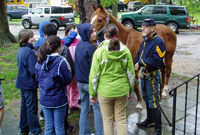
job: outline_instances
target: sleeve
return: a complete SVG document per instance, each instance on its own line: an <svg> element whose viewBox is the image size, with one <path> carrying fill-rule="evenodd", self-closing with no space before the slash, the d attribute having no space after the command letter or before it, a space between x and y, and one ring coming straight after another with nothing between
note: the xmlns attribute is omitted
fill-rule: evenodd
<svg viewBox="0 0 200 135"><path fill-rule="evenodd" d="M64 45L66 45L68 47L72 44L75 39L77 35L78 34L74 31L71 31L69 35L65 38L63 40L65 41Z"/></svg>
<svg viewBox="0 0 200 135"><path fill-rule="evenodd" d="M68 47L63 45L62 44L61 52L60 50L59 55L64 57L69 63L71 68L72 77L72 79L75 73L73 72L75 72L74 69L74 64L73 60L71 56L71 54Z"/></svg>
<svg viewBox="0 0 200 135"><path fill-rule="evenodd" d="M93 56L91 68L89 76L89 93L93 98L96 97L97 97L97 91L99 79L101 73L100 66L98 62L99 62L97 58L97 51L96 51Z"/></svg>
<svg viewBox="0 0 200 135"><path fill-rule="evenodd" d="M70 52L68 48L67 50L67 55L66 59L69 63L71 67L72 78L73 78L75 73L74 68L74 63Z"/></svg>
<svg viewBox="0 0 200 135"><path fill-rule="evenodd" d="M91 67L91 63L93 58L93 55L95 51L95 47L94 46L90 48L89 48L86 54L86 56L85 56L89 65L89 67Z"/></svg>
<svg viewBox="0 0 200 135"><path fill-rule="evenodd" d="M37 62L37 59L34 53L32 51L27 55L26 59L25 63L24 63L27 68L28 71L35 80L35 66Z"/></svg>
<svg viewBox="0 0 200 135"><path fill-rule="evenodd" d="M38 83L38 72L37 67L38 63L36 63L35 68L35 78Z"/></svg>
<svg viewBox="0 0 200 135"><path fill-rule="evenodd" d="M141 53L143 49L144 41L143 41L140 46L139 51L137 53L136 58L134 62L135 65L138 61L139 61Z"/></svg>
<svg viewBox="0 0 200 135"><path fill-rule="evenodd" d="M166 51L164 42L161 42L156 45L154 47L151 57L146 58L142 59L141 59L138 61L140 66L147 67L161 67L161 66L163 62L163 61Z"/></svg>
<svg viewBox="0 0 200 135"><path fill-rule="evenodd" d="M71 83L72 79L71 73L70 72L69 65L66 65L68 64L64 61L66 60L62 60L60 63L59 67L58 68L58 76L60 76L61 81L65 86Z"/></svg>
<svg viewBox="0 0 200 135"><path fill-rule="evenodd" d="M135 85L135 72L133 64L133 62L130 50L127 48L128 59L127 70L127 76L129 81L130 89L130 94L133 90Z"/></svg>

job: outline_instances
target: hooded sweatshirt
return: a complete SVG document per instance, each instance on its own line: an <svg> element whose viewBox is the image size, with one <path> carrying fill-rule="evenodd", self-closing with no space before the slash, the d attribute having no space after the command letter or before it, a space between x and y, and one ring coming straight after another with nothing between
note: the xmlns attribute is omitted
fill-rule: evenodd
<svg viewBox="0 0 200 135"><path fill-rule="evenodd" d="M49 21L44 21L40 23L39 26L39 31L40 37L36 42L34 46L36 51L38 50L41 45L42 47L42 45L46 40L46 39L42 30L42 28L45 24L49 23L53 23ZM77 34L75 31L71 31L69 35L66 37L62 39L62 40L67 47L69 47L74 40L76 38Z"/></svg>
<svg viewBox="0 0 200 135"><path fill-rule="evenodd" d="M59 53L54 53L52 54L47 56L47 58L41 63L37 63L35 68L36 80L38 81L40 88L40 104L45 107L53 108L60 107L68 103L66 91L66 85L70 84L72 79L71 73L70 72L71 70L68 62L62 57L57 54Z"/></svg>
<svg viewBox="0 0 200 135"><path fill-rule="evenodd" d="M38 50L41 45L42 47L42 45L46 40L45 36L44 38L44 32L43 34L42 28L45 24L50 23L52 22L49 21L44 21L40 23L39 26L39 31L40 37L36 42L34 46L36 51L37 50Z"/></svg>
<svg viewBox="0 0 200 135"><path fill-rule="evenodd" d="M75 53L75 71L76 79L78 82L85 83L89 83L89 76L90 70L93 54L95 51L95 46L89 42L89 37L90 39L91 32L90 27L91 29L91 24L87 23L83 23L85 24L81 24L77 25L77 27L79 34L81 38L82 39L78 42Z"/></svg>
<svg viewBox="0 0 200 135"><path fill-rule="evenodd" d="M120 50L118 51L110 51L108 50L109 44L109 40L105 40L95 52L93 56L92 64L89 79L89 92L92 97L96 97L97 93L104 97L118 97L123 96L129 93L134 89L135 79L135 72L134 70L132 57L130 51L125 45L121 44L120 45Z"/></svg>

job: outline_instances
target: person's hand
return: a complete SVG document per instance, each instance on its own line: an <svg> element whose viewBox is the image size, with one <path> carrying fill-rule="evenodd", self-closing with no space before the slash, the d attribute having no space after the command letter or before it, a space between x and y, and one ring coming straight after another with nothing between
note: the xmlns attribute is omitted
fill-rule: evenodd
<svg viewBox="0 0 200 135"><path fill-rule="evenodd" d="M131 93L129 93L128 101L129 101L131 97Z"/></svg>
<svg viewBox="0 0 200 135"><path fill-rule="evenodd" d="M139 70L139 64L138 61L135 65L135 66L134 70L137 71Z"/></svg>
<svg viewBox="0 0 200 135"><path fill-rule="evenodd" d="M90 98L91 103L97 103L97 98L96 97L94 98Z"/></svg>
<svg viewBox="0 0 200 135"><path fill-rule="evenodd" d="M36 50L35 53L36 59L38 57L37 54Z"/></svg>
<svg viewBox="0 0 200 135"><path fill-rule="evenodd" d="M76 27L74 31L77 33L78 33L78 31Z"/></svg>

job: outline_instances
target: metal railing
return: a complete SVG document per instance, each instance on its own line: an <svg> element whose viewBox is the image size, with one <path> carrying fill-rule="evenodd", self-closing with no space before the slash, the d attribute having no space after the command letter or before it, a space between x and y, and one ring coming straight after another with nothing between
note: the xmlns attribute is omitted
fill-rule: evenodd
<svg viewBox="0 0 200 135"><path fill-rule="evenodd" d="M190 79L176 87L172 89L169 93L170 96L173 97L173 103L172 118L172 135L175 135L176 125L176 111L177 95L177 89L182 86L184 85L186 86L185 97L185 102L184 117L184 135L185 135L186 129L186 122L187 108L188 92L188 83L193 80L195 80L195 78L197 78L196 95L196 105L195 118L195 122L194 135L196 135L197 123L198 108L199 92L199 79L200 73L196 75Z"/></svg>

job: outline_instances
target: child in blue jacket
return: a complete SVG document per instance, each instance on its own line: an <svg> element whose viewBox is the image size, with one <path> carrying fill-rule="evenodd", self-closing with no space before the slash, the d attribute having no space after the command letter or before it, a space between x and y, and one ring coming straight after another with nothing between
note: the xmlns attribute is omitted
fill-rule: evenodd
<svg viewBox="0 0 200 135"><path fill-rule="evenodd" d="M61 42L60 38L54 35L52 35L47 38L45 42L40 48L39 53L40 53L38 61L35 67L36 79L38 81L40 88L40 103L42 107L44 113L45 119L45 130L44 134L51 134L53 135L55 129L55 131L56 135L65 135L65 128L64 123L65 125L66 106L68 102L67 98L66 89L66 85L70 84L72 79L70 66L68 62L63 57L59 56L58 52L60 52L61 48Z"/></svg>
<svg viewBox="0 0 200 135"><path fill-rule="evenodd" d="M19 32L18 40L20 47L17 54L18 71L16 83L16 88L19 88L21 91L21 109L20 113L19 134L24 135L22 134L27 134L30 130L30 134L38 135L42 133L40 125L38 119L38 106L37 91L38 85L35 79L35 65L37 61L37 59L33 51L32 52L34 39L34 33L31 31L27 30L23 30Z"/></svg>

